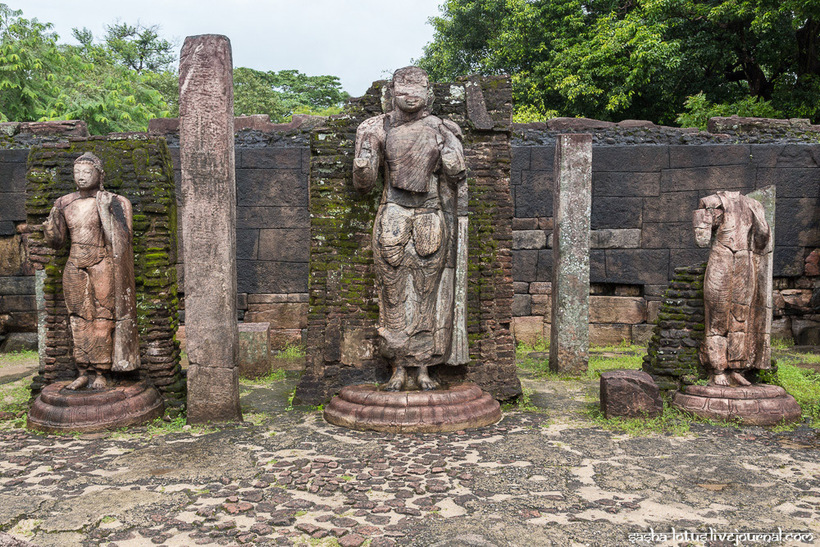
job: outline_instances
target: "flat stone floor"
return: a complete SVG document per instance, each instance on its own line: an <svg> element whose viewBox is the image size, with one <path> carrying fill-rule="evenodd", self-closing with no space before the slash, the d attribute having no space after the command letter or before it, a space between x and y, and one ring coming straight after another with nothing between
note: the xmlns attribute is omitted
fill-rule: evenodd
<svg viewBox="0 0 820 547"><path fill-rule="evenodd" d="M718 535L738 532L810 532L813 539L778 543L739 541L738 545L819 545L820 538L820 435L806 426L790 432L693 424L690 434L631 436L599 427L582 412L598 394L594 381L548 381L524 378L538 412L507 411L500 423L479 430L447 434L391 435L343 430L324 422L319 411L287 410L287 397L295 380L286 380L274 390L243 387L243 406L258 425L246 424L203 433L184 431L152 437L144 426L129 433L45 437L13 426L14 420L0 421L0 546L14 544L14 537L42 545L315 545L489 546L736 545L732 537ZM673 527L677 534L704 534L704 539L677 541L670 537ZM654 531L654 542L636 543L638 535Z"/></svg>

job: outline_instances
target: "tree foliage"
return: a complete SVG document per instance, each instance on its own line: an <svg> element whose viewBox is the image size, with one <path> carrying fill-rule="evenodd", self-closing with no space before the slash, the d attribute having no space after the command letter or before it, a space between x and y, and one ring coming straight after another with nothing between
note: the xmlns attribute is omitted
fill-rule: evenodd
<svg viewBox="0 0 820 547"><path fill-rule="evenodd" d="M511 73L517 112L529 118L535 113L593 117L604 119L644 118L668 124L698 104L698 99L686 106L688 98L703 93L704 100L714 105L750 104L747 99L788 116L820 119L820 0L786 0L782 2L750 0L446 0L440 16L430 19L436 33L419 62L435 79L448 79L473 72L486 74Z"/></svg>
<svg viewBox="0 0 820 547"><path fill-rule="evenodd" d="M178 76L176 70L176 44L160 36L158 26L117 22L106 26L105 36L99 41L88 28L72 30L79 45L60 44L51 24L23 18L22 13L0 3L0 121L38 121L60 119L81 119L86 121L92 134L131 131L145 131L151 117L178 116ZM286 121L293 114L336 114L348 96L336 76L308 76L296 70L286 70L265 72L241 67L234 70L235 114L269 114L274 121Z"/></svg>

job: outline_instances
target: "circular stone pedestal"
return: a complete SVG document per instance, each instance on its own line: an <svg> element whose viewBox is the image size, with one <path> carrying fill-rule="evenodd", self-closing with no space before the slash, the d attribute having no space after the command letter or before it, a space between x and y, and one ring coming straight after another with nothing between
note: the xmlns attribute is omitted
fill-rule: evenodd
<svg viewBox="0 0 820 547"><path fill-rule="evenodd" d="M675 392L672 399L672 406L704 418L727 420L737 420L746 425L774 425L780 423L798 421L801 416L801 408L794 398L787 393L782 387L763 384L741 387L730 387L710 385L705 386L695 385L685 386L682 391Z"/></svg>
<svg viewBox="0 0 820 547"><path fill-rule="evenodd" d="M447 432L486 426L497 422L502 417L499 403L475 384L466 383L449 388L430 391L379 391L377 386L370 384L345 387L325 408L324 417L329 423L356 430L370 430L397 433L414 433Z"/></svg>
<svg viewBox="0 0 820 547"><path fill-rule="evenodd" d="M138 382L121 384L109 389L96 391L92 390L72 390L64 389L69 382L63 381L50 384L44 388L33 404L28 415L28 428L49 432L90 432L141 424L161 416L164 410L163 399L156 389L143 380Z"/></svg>

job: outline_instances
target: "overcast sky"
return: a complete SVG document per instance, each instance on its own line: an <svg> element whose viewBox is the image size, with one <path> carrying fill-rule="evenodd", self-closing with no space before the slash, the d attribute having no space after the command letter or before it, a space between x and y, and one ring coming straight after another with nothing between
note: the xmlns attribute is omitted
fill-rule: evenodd
<svg viewBox="0 0 820 547"><path fill-rule="evenodd" d="M24 17L52 23L62 42L75 43L70 33L73 27L88 27L99 39L104 33L104 26L118 20L132 24L138 20L145 25L160 24L162 37L178 39L180 49L185 36L211 33L229 36L232 44L234 65L263 70L296 69L309 75L337 75L344 89L354 96L362 95L372 82L420 57L424 46L432 40L433 30L426 20L439 14L438 6L445 0L163 0L136 0L132 1L96 0L0 0L13 9L22 9Z"/></svg>

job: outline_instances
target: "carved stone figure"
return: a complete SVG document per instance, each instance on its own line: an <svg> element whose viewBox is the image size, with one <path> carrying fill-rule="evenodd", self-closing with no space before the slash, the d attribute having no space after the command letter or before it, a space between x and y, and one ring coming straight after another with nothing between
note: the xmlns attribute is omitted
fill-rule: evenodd
<svg viewBox="0 0 820 547"><path fill-rule="evenodd" d="M428 390L436 388L438 383L430 377L429 367L445 363L456 365L468 362L465 315L466 291L467 190L461 130L457 124L430 114L433 94L426 72L416 66L396 70L391 85L393 110L365 121L357 129L353 177L354 187L363 192L371 191L379 175L383 173L384 189L374 224L372 242L380 301L379 332L381 353L390 363L394 372L383 389L390 391L417 388Z"/></svg>
<svg viewBox="0 0 820 547"><path fill-rule="evenodd" d="M62 247L69 238L71 242L69 257L63 272L63 290L68 313L75 360L80 376L65 387L74 390L87 386L97 391L108 387L110 371L135 371L139 366L139 347L137 335L134 266L132 243L132 206L127 198L105 191L103 185L104 172L101 160L92 153L85 153L74 162L74 179L79 191L60 197L56 202L43 226L46 243L55 248Z"/></svg>
<svg viewBox="0 0 820 547"><path fill-rule="evenodd" d="M701 247L711 246L704 282L705 322L705 337L700 349L701 362L709 373L709 384L720 386L747 386L751 383L743 374L749 370L770 368L770 351L771 277L767 261L771 261L772 245L771 231L764 215L764 209L760 202L736 192L720 192L701 199L693 219L696 242Z"/></svg>

